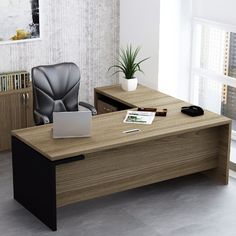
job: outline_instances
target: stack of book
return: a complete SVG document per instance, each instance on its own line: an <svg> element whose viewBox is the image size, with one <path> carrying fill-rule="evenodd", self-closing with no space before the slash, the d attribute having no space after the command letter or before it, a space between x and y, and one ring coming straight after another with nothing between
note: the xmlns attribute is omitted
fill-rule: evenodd
<svg viewBox="0 0 236 236"><path fill-rule="evenodd" d="M15 72L0 74L0 92L4 91L15 90L29 87L30 85L30 76L28 72L24 71L18 71L20 72Z"/></svg>

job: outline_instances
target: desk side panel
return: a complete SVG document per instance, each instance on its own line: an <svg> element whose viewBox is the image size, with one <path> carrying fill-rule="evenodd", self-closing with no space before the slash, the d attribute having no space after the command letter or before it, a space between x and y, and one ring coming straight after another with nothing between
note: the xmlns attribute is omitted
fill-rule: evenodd
<svg viewBox="0 0 236 236"><path fill-rule="evenodd" d="M220 126L219 129L219 142L218 163L217 168L212 170L206 171L205 174L214 180L221 183L222 184L226 185L228 184L229 174L230 151L231 145L231 137L232 123L228 123L230 124Z"/></svg>
<svg viewBox="0 0 236 236"><path fill-rule="evenodd" d="M12 155L13 175L13 179L14 199L22 205L45 224L54 231L57 229L56 210L56 200L55 177L55 167L53 163L18 139L12 136Z"/></svg>
<svg viewBox="0 0 236 236"><path fill-rule="evenodd" d="M228 184L229 172L230 153L231 145L231 139L232 123L220 127L220 145L219 156L218 161L219 161L217 170L217 174L216 174L221 182L224 184Z"/></svg>
<svg viewBox="0 0 236 236"><path fill-rule="evenodd" d="M76 162L59 165L56 168L57 204L57 207L59 207L76 202L138 187L181 176L216 168L218 167L219 146L220 140L219 136L220 128L217 127L203 130L169 137L150 141L139 144L130 145L99 152L92 154L86 155L84 160Z"/></svg>

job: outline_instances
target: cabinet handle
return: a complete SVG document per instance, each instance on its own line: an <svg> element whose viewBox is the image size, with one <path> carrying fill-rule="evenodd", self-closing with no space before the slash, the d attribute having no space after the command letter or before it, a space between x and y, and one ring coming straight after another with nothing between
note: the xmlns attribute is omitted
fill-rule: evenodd
<svg viewBox="0 0 236 236"><path fill-rule="evenodd" d="M22 104L25 105L26 103L26 97L24 92L22 95Z"/></svg>
<svg viewBox="0 0 236 236"><path fill-rule="evenodd" d="M24 104L28 105L29 97L29 93L26 93L26 103Z"/></svg>

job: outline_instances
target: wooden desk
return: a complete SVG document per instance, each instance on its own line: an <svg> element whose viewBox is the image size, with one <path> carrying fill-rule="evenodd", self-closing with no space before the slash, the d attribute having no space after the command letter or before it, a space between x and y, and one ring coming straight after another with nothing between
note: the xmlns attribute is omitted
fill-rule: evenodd
<svg viewBox="0 0 236 236"><path fill-rule="evenodd" d="M144 106L161 107L169 109L167 117L156 117L152 125L144 125L124 124L123 120L127 111L120 111L93 117L93 129L91 138L57 139L52 139L51 125L47 125L20 130L12 131L12 139L14 198L53 230L57 230L56 215L56 208L89 199L150 184L169 179L198 172L211 170L207 173L224 184L228 184L228 170L231 127L231 119L206 111L204 116L192 118L180 113L180 107L187 104L182 101L142 86L134 92L124 92L117 86L95 89L95 100L107 98L129 107ZM142 132L123 135L122 131L138 127Z"/></svg>

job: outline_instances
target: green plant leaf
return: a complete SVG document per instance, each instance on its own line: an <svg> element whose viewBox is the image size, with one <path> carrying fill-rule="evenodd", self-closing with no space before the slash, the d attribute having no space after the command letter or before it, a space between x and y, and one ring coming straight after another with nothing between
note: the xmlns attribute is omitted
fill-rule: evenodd
<svg viewBox="0 0 236 236"><path fill-rule="evenodd" d="M112 69L112 68L116 68L117 69L113 74L113 75L119 73L124 73L125 77L128 79L129 79L133 78L136 72L139 71L143 73L139 65L150 58L146 58L138 62L136 62L136 60L141 48L139 47L133 50L133 48L131 44L125 48L121 48L120 51L119 59L116 60L118 64L109 67L108 71Z"/></svg>

